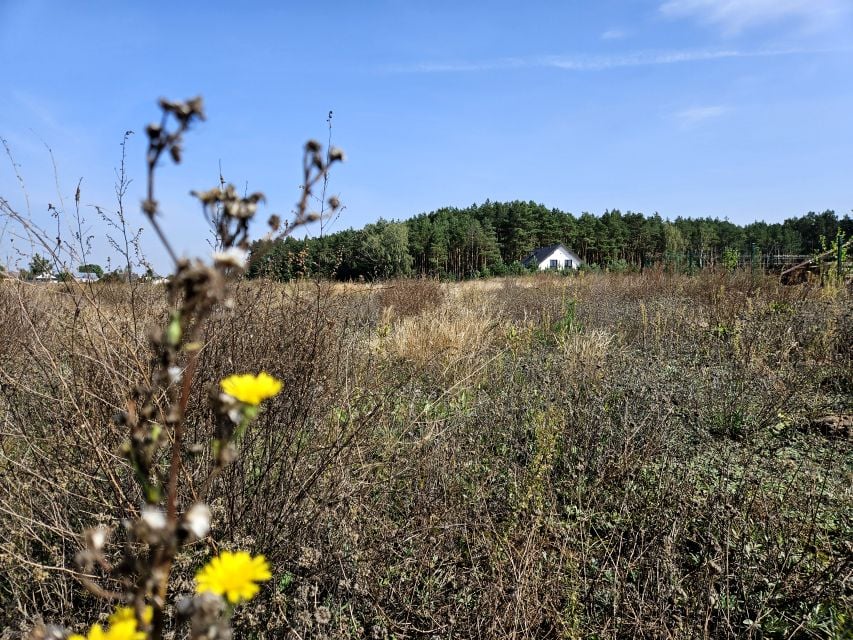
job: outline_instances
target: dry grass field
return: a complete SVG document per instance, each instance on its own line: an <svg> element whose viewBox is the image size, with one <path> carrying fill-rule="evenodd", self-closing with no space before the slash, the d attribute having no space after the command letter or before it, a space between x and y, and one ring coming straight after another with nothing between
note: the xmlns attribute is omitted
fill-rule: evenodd
<svg viewBox="0 0 853 640"><path fill-rule="evenodd" d="M269 558L274 575L254 601L234 613L236 638L831 638L853 634L853 440L853 314L849 290L802 285L782 288L774 279L744 273L685 276L650 271L629 275L534 276L450 284L411 279L368 285L242 281L230 283L232 304L216 310L204 330L199 366L187 413L179 501L185 506L202 499L213 509L211 536L181 550L168 602L189 591L196 569L222 548L248 548ZM138 514L142 499L126 459L118 453L127 435L114 417L135 385L150 377L153 353L147 332L170 317L161 285L42 285L8 280L0 282L0 627L10 639L40 620L81 628L110 606L80 588L73 558L81 551L81 532L97 523L115 526ZM266 370L284 382L284 391L266 405L240 442L240 457L211 483L204 483L214 418L207 404L208 389L231 372Z"/></svg>

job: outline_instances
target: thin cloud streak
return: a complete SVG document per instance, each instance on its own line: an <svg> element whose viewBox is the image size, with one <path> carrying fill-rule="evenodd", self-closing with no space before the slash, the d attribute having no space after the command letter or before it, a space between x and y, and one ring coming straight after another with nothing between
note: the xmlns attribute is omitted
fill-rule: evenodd
<svg viewBox="0 0 853 640"><path fill-rule="evenodd" d="M753 50L723 49L721 50L687 50L663 52L640 52L611 56L544 56L520 58L505 58L483 61L457 61L441 63L420 63L408 65L393 65L383 68L384 71L392 73L455 73L497 71L537 68L549 68L576 71L600 71L618 68L663 65L720 60L724 59L848 53L853 49L783 49Z"/></svg>
<svg viewBox="0 0 853 640"><path fill-rule="evenodd" d="M710 106L693 107L678 112L674 114L675 118L683 127L688 128L695 126L701 123L724 115L730 112L732 108L721 105L714 105Z"/></svg>
<svg viewBox="0 0 853 640"><path fill-rule="evenodd" d="M726 33L735 34L750 28L784 20L796 20L813 29L822 29L832 25L849 13L849 4L844 0L666 0L659 7L659 11L665 16L675 18L695 18L706 23L720 26Z"/></svg>
<svg viewBox="0 0 853 640"><path fill-rule="evenodd" d="M21 108L21 112L32 116L35 121L28 128L40 139L45 136L52 138L59 136L66 137L70 142L80 143L84 140L85 136L74 128L64 125L49 107L49 102L23 91L12 89L9 95L14 103L18 104Z"/></svg>
<svg viewBox="0 0 853 640"><path fill-rule="evenodd" d="M619 29L609 29L601 34L601 40L619 40L625 38L628 34L625 30Z"/></svg>

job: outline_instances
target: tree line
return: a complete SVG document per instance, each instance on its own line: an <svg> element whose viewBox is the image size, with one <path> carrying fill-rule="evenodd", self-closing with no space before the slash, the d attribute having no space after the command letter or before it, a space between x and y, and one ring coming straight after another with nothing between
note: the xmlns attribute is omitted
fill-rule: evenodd
<svg viewBox="0 0 853 640"><path fill-rule="evenodd" d="M777 223L755 222L743 225L712 217L664 219L658 214L648 216L638 212L609 210L599 216L585 212L578 216L533 202L488 202L463 208L444 208L401 221L379 220L358 230L350 229L315 238L292 238L257 241L252 245L248 277L270 277L281 280L318 275L336 280L370 280L413 275L458 279L523 272L521 262L533 249L562 242L578 254L588 264L610 269L643 268L662 263L690 263L699 266L714 265L724 254L809 255L820 250L825 239L834 237L840 232L849 238L853 230L853 221L848 214L840 218L834 211L812 212Z"/></svg>

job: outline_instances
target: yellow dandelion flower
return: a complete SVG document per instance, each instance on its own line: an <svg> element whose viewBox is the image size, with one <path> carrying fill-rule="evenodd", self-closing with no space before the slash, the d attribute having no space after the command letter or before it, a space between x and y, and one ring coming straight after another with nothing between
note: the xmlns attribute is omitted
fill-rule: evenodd
<svg viewBox="0 0 853 640"><path fill-rule="evenodd" d="M146 640L148 634L137 630L136 619L131 620L125 620L111 625L106 631L98 624L93 625L85 637L79 634L72 634L67 640Z"/></svg>
<svg viewBox="0 0 853 640"><path fill-rule="evenodd" d="M109 617L110 624L113 625L129 621L136 623L136 617L135 608L127 606L117 607L115 612ZM150 625L153 619L153 608L149 605L145 607L143 614L143 620L146 624Z"/></svg>
<svg viewBox="0 0 853 640"><path fill-rule="evenodd" d="M196 574L197 585L196 589L197 593L209 592L225 596L229 602L233 604L250 599L258 593L259 587L256 583L270 579L271 575L268 563L262 554L253 558L248 552L242 551L232 552L224 551L218 557L214 558Z"/></svg>
<svg viewBox="0 0 853 640"><path fill-rule="evenodd" d="M282 382L262 370L257 376L250 374L234 374L223 379L220 383L221 390L226 394L245 404L256 406L264 400L272 397L279 393L282 387Z"/></svg>

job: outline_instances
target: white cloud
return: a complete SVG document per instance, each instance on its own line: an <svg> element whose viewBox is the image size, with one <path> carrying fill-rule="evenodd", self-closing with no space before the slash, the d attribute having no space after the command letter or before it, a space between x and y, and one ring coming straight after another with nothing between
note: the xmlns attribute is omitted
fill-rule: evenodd
<svg viewBox="0 0 853 640"><path fill-rule="evenodd" d="M602 40L617 40L625 38L628 34L625 30L616 28L604 31L601 35Z"/></svg>
<svg viewBox="0 0 853 640"><path fill-rule="evenodd" d="M708 120L714 119L724 115L732 111L729 107L721 105L713 105L711 106L698 106L685 109L674 114L675 118L683 127L690 128Z"/></svg>
<svg viewBox="0 0 853 640"><path fill-rule="evenodd" d="M676 18L695 18L703 22L720 27L725 33L734 34L749 28L787 20L795 22L808 29L822 29L835 23L850 10L849 0L666 0L658 7L664 15Z"/></svg>
<svg viewBox="0 0 853 640"><path fill-rule="evenodd" d="M656 52L637 52L612 56L563 56L559 55L518 58L507 58L479 61L455 61L436 63L421 63L409 65L395 65L383 68L385 72L400 73L439 73L501 71L531 68L550 68L574 71L596 71L618 68L674 64L740 58L748 58L839 53L849 51L834 49L775 49L753 50L725 49L699 49Z"/></svg>

